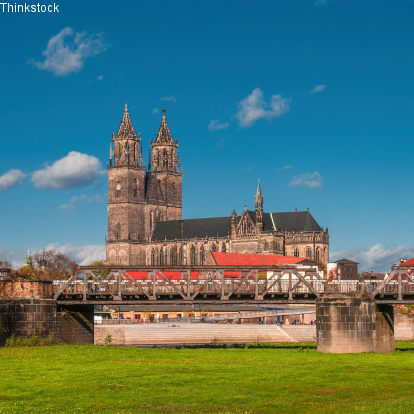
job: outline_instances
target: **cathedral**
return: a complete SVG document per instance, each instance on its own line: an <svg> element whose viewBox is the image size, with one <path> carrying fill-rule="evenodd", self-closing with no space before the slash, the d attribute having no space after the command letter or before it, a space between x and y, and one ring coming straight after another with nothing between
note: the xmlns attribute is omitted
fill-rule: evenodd
<svg viewBox="0 0 414 414"><path fill-rule="evenodd" d="M305 257L324 264L328 263L329 253L329 240L328 229L323 230L308 211L280 212L265 212L263 206L263 197L259 182L255 198L255 211L245 209L239 216L234 209L230 216L192 219L182 219L182 175L178 143L171 135L163 109L161 124L155 139L151 140L148 167L144 165L141 137L133 127L126 104L123 115L117 134L112 136L108 166L108 234L106 242L106 254L108 262L123 265L203 265L210 251L271 254Z"/></svg>

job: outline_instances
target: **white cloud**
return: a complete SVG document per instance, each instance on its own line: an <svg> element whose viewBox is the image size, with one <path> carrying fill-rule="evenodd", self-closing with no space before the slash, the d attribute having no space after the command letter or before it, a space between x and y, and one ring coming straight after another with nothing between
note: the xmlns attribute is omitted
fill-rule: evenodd
<svg viewBox="0 0 414 414"><path fill-rule="evenodd" d="M282 167L282 171L283 170L291 169L293 167L290 165L285 165Z"/></svg>
<svg viewBox="0 0 414 414"><path fill-rule="evenodd" d="M102 81L104 77L104 75L100 75L97 77L98 81Z"/></svg>
<svg viewBox="0 0 414 414"><path fill-rule="evenodd" d="M208 130L211 131L215 131L219 130L228 129L230 125L228 122L221 123L220 124L218 120L211 120L208 126Z"/></svg>
<svg viewBox="0 0 414 414"><path fill-rule="evenodd" d="M0 191L5 190L7 189L21 184L26 175L25 173L18 169L12 169L0 176Z"/></svg>
<svg viewBox="0 0 414 414"><path fill-rule="evenodd" d="M298 186L300 187L317 188L321 188L322 186L322 177L318 171L316 171L312 173L308 172L293 177L290 183L290 186L294 187Z"/></svg>
<svg viewBox="0 0 414 414"><path fill-rule="evenodd" d="M53 189L70 188L82 186L90 183L100 176L104 174L101 168L101 163L96 157L74 151L71 151L64 157L54 162L53 164L42 169L34 172L32 176L32 180L35 186L39 188Z"/></svg>
<svg viewBox="0 0 414 414"><path fill-rule="evenodd" d="M335 261L341 258L345 258L359 262L359 271L369 271L372 269L376 272L389 272L393 264L398 264L401 257L408 259L414 256L414 247L402 245L398 246L385 246L381 244L377 244L371 247L363 247L347 249L341 249L330 252L330 261Z"/></svg>
<svg viewBox="0 0 414 414"><path fill-rule="evenodd" d="M81 196L73 196L68 203L63 204L58 207L65 210L72 210L76 208L84 202L91 203L99 203L103 202L102 198L99 194L95 194L91 196L88 196L84 194L79 195Z"/></svg>
<svg viewBox="0 0 414 414"><path fill-rule="evenodd" d="M39 69L49 71L58 76L65 76L71 73L79 72L82 68L86 59L101 53L107 49L107 45L103 43L102 33L88 34L85 32L78 32L74 33L73 28L66 27L48 41L47 48L41 53L45 58L43 62L35 61L33 58L30 62L34 64Z"/></svg>
<svg viewBox="0 0 414 414"><path fill-rule="evenodd" d="M319 93L325 90L326 89L326 85L322 84L319 84L315 86L310 92L311 93Z"/></svg>
<svg viewBox="0 0 414 414"><path fill-rule="evenodd" d="M74 259L78 264L83 265L87 265L96 260L105 259L106 257L106 249L104 244L98 244L82 245L78 246L70 244L66 244L62 245L57 243L53 243L46 246L46 249L53 249L66 255Z"/></svg>
<svg viewBox="0 0 414 414"><path fill-rule="evenodd" d="M174 96L165 96L160 99L163 101L177 102L176 101L176 97Z"/></svg>
<svg viewBox="0 0 414 414"><path fill-rule="evenodd" d="M81 265L87 265L96 260L105 259L106 255L105 244L96 244L78 245L54 243L49 243L45 248L30 248L30 253L32 256L44 250L53 249L68 256ZM23 265L28 251L26 248L19 248L11 253L6 259L11 262L11 263L15 269Z"/></svg>
<svg viewBox="0 0 414 414"><path fill-rule="evenodd" d="M159 111L159 109L158 108L154 108L152 111L153 114L157 114Z"/></svg>
<svg viewBox="0 0 414 414"><path fill-rule="evenodd" d="M266 103L263 99L263 93L260 88L255 88L252 93L242 100L239 104L239 110L236 115L237 118L241 127L246 128L251 126L260 119L270 119L275 117L279 117L289 111L291 99L285 98L278 94L272 96L270 103Z"/></svg>

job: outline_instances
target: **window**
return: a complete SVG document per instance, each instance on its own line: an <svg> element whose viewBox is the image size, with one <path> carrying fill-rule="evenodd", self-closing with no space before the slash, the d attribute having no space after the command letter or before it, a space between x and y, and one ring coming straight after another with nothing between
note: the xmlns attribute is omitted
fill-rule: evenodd
<svg viewBox="0 0 414 414"><path fill-rule="evenodd" d="M134 188L134 197L137 197L137 188Z"/></svg>
<svg viewBox="0 0 414 414"><path fill-rule="evenodd" d="M151 265L155 265L157 264L156 261L157 263L156 258L156 253L154 247L151 251Z"/></svg>
<svg viewBox="0 0 414 414"><path fill-rule="evenodd" d="M196 257L196 251L194 246L191 246L190 253L190 263L191 265L195 265L197 264Z"/></svg>
<svg viewBox="0 0 414 414"><path fill-rule="evenodd" d="M317 247L315 257L316 262L320 262L320 249L321 248Z"/></svg>
<svg viewBox="0 0 414 414"><path fill-rule="evenodd" d="M182 265L184 264L184 247L185 246L181 245L179 251L179 264Z"/></svg>
<svg viewBox="0 0 414 414"><path fill-rule="evenodd" d="M115 233L117 234L115 236L117 241L118 239L119 241L120 237L121 227L119 221L116 225Z"/></svg>
<svg viewBox="0 0 414 414"><path fill-rule="evenodd" d="M176 246L173 246L170 251L170 265L173 266L177 265L177 250Z"/></svg>
<svg viewBox="0 0 414 414"><path fill-rule="evenodd" d="M222 250L222 252L226 252L226 245L223 241L222 246L221 252Z"/></svg>
<svg viewBox="0 0 414 414"><path fill-rule="evenodd" d="M312 251L311 247L308 246L306 249L306 257L309 257L307 258L312 259Z"/></svg>
<svg viewBox="0 0 414 414"><path fill-rule="evenodd" d="M299 251L298 247L295 247L294 251L294 255L295 257L299 257Z"/></svg>
<svg viewBox="0 0 414 414"><path fill-rule="evenodd" d="M200 248L200 265L204 265L205 252L203 244Z"/></svg>
<svg viewBox="0 0 414 414"><path fill-rule="evenodd" d="M159 257L160 264L161 266L165 266L167 263L167 251L165 246L162 246L160 250L160 259Z"/></svg>
<svg viewBox="0 0 414 414"><path fill-rule="evenodd" d="M213 243L211 247L211 251L214 252L216 252L217 251L217 247L215 243Z"/></svg>

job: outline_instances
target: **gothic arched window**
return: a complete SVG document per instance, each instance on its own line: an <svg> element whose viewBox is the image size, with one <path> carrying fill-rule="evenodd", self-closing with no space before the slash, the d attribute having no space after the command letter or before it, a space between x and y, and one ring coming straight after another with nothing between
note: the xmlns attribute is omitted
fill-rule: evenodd
<svg viewBox="0 0 414 414"><path fill-rule="evenodd" d="M205 250L203 244L200 248L200 265L204 265L205 254Z"/></svg>
<svg viewBox="0 0 414 414"><path fill-rule="evenodd" d="M181 245L179 251L179 256L178 261L179 259L179 265L183 265L184 263L184 247L185 246Z"/></svg>
<svg viewBox="0 0 414 414"><path fill-rule="evenodd" d="M120 239L121 227L120 223L118 222L116 225L115 231L116 235L115 233L116 240L119 240Z"/></svg>
<svg viewBox="0 0 414 414"><path fill-rule="evenodd" d="M309 257L307 258L312 259L312 251L311 247L308 246L306 249L306 257Z"/></svg>
<svg viewBox="0 0 414 414"><path fill-rule="evenodd" d="M222 250L222 252L226 252L226 245L223 241L222 246L221 252Z"/></svg>
<svg viewBox="0 0 414 414"><path fill-rule="evenodd" d="M177 250L176 246L173 246L170 250L170 265L172 266L176 266L177 264Z"/></svg>
<svg viewBox="0 0 414 414"><path fill-rule="evenodd" d="M318 246L316 249L315 258L316 262L320 262L320 249Z"/></svg>
<svg viewBox="0 0 414 414"><path fill-rule="evenodd" d="M195 245L191 246L190 253L190 263L191 265L195 265L197 264L196 261L197 263L196 256L196 250L194 246Z"/></svg>
<svg viewBox="0 0 414 414"><path fill-rule="evenodd" d="M165 266L167 263L167 251L165 246L164 246L160 248L160 254L159 261L161 266Z"/></svg>
<svg viewBox="0 0 414 414"><path fill-rule="evenodd" d="M298 247L295 247L294 251L294 255L295 257L299 257L299 251Z"/></svg>
<svg viewBox="0 0 414 414"><path fill-rule="evenodd" d="M156 261L157 263L156 258L156 253L154 248L152 248L151 251L151 265L155 265L157 264Z"/></svg>
<svg viewBox="0 0 414 414"><path fill-rule="evenodd" d="M217 247L215 243L214 242L211 246L211 251L213 252L217 252Z"/></svg>

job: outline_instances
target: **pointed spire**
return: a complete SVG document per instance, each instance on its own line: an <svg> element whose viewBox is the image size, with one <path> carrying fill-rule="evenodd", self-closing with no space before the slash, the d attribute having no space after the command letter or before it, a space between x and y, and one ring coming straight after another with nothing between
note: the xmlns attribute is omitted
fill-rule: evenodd
<svg viewBox="0 0 414 414"><path fill-rule="evenodd" d="M256 197L260 197L262 196L260 184L260 179L258 179L258 185L257 190Z"/></svg>
<svg viewBox="0 0 414 414"><path fill-rule="evenodd" d="M258 211L258 210L263 211L263 198L260 185L260 178L258 181L258 185L256 194L255 199L255 210Z"/></svg>
<svg viewBox="0 0 414 414"><path fill-rule="evenodd" d="M165 112L166 114L166 109L162 109L163 114L161 124L157 134L157 136L155 140L155 143L174 143L174 140L170 132L166 119Z"/></svg>
<svg viewBox="0 0 414 414"><path fill-rule="evenodd" d="M115 137L116 139L125 138L133 138L137 139L137 135L134 130L129 114L127 104L125 104L124 111L121 123L117 133Z"/></svg>

